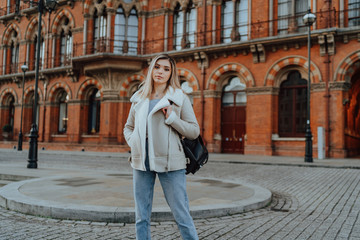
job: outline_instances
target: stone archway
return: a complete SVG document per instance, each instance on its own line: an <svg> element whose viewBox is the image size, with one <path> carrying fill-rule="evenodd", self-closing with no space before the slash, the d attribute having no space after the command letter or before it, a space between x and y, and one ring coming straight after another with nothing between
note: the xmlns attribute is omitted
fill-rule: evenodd
<svg viewBox="0 0 360 240"><path fill-rule="evenodd" d="M345 147L347 151L347 155L350 157L355 156L360 156L360 60L359 62L354 63L352 69L352 75L349 80L351 84L351 86L348 92L348 98L343 101L345 110Z"/></svg>

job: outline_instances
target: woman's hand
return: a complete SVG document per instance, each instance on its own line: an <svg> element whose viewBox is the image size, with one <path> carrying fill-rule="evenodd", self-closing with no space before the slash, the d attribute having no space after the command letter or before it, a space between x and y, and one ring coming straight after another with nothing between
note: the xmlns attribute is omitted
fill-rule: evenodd
<svg viewBox="0 0 360 240"><path fill-rule="evenodd" d="M172 111L172 106L171 105L163 108L162 109L162 110L165 116L165 119L167 119L171 113Z"/></svg>

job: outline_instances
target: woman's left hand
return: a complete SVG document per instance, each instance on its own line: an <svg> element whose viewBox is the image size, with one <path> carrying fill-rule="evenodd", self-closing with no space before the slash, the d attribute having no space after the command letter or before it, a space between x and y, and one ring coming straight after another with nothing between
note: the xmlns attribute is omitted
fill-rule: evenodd
<svg viewBox="0 0 360 240"><path fill-rule="evenodd" d="M168 118L172 111L172 106L171 105L163 108L162 109L162 110L164 114L166 119Z"/></svg>

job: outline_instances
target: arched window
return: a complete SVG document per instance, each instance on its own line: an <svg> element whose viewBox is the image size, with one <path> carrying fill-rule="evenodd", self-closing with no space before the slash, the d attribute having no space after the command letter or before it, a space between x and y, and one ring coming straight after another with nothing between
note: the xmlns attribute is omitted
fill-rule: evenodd
<svg viewBox="0 0 360 240"><path fill-rule="evenodd" d="M107 26L107 17L106 8L105 8L99 17L98 13L96 9L93 17L94 25L93 33L94 45L94 52L104 52L106 49Z"/></svg>
<svg viewBox="0 0 360 240"><path fill-rule="evenodd" d="M63 29L61 32L60 39L60 66L69 65L71 59L72 47L73 40L72 39L72 33L69 31L66 35Z"/></svg>
<svg viewBox="0 0 360 240"><path fill-rule="evenodd" d="M197 23L197 17L196 10L195 6L192 1L190 1L186 13L186 27L188 47L192 48L195 47L195 40L196 42L195 35Z"/></svg>
<svg viewBox="0 0 360 240"><path fill-rule="evenodd" d="M8 123L12 126L12 130L14 126L14 122L15 108L15 104L14 106L15 100L13 96L11 96L9 103L9 112Z"/></svg>
<svg viewBox="0 0 360 240"><path fill-rule="evenodd" d="M184 17L182 8L180 4L177 4L176 9L175 7L173 18L174 18L173 27L173 49L177 50L181 50L181 43L184 31L183 27L184 27L183 21L184 23Z"/></svg>
<svg viewBox="0 0 360 240"><path fill-rule="evenodd" d="M118 7L115 18L114 49L114 53L127 53L135 55L137 54L138 38L138 18L136 9L134 8L130 11L129 16L126 16L122 7Z"/></svg>
<svg viewBox="0 0 360 240"><path fill-rule="evenodd" d="M303 21L303 17L304 17L308 10L308 5L307 1L299 0L295 0L295 15L296 23L295 30L296 28L297 32L306 32L307 28Z"/></svg>
<svg viewBox="0 0 360 240"><path fill-rule="evenodd" d="M30 63L30 70L34 70L35 68L36 61L37 55L37 42L38 36L36 35L32 44L31 48L33 49L32 53L33 55L33 59ZM39 69L43 69L44 65L44 57L45 51L44 53L45 45L44 39L45 38L41 37L40 48Z"/></svg>
<svg viewBox="0 0 360 240"><path fill-rule="evenodd" d="M191 0L185 9L178 3L174 10L173 19L173 49L180 50L184 48L195 47L196 40L195 35L197 23L196 18L197 18L196 9L194 4Z"/></svg>
<svg viewBox="0 0 360 240"><path fill-rule="evenodd" d="M138 18L136 9L132 9L128 18L128 22L127 39L129 43L129 54L137 54L138 32Z"/></svg>
<svg viewBox="0 0 360 240"><path fill-rule="evenodd" d="M229 83L223 88L222 105L223 106L242 106L246 105L247 99L245 91L246 87L247 86L243 83L241 81L238 77L232 77L229 81Z"/></svg>
<svg viewBox="0 0 360 240"><path fill-rule="evenodd" d="M289 23L288 22L291 15L291 10L290 12L291 6L291 0L278 0L278 29L277 27L278 34L287 34L288 32L288 27Z"/></svg>
<svg viewBox="0 0 360 240"><path fill-rule="evenodd" d="M348 11L349 9L348 18L349 26L359 26L360 24L360 1L358 0L348 0Z"/></svg>
<svg viewBox="0 0 360 240"><path fill-rule="evenodd" d="M239 33L240 39L238 39L242 41L244 40L248 40L248 0L242 0L236 2L236 23L237 29Z"/></svg>
<svg viewBox="0 0 360 240"><path fill-rule="evenodd" d="M225 0L222 2L221 9L221 43L229 43L233 41L242 41L248 39L248 0L238 0L234 1L230 0Z"/></svg>
<svg viewBox="0 0 360 240"><path fill-rule="evenodd" d="M95 10L93 17L93 36L94 52L96 52L97 46L97 42L99 38L99 19L97 10Z"/></svg>
<svg viewBox="0 0 360 240"><path fill-rule="evenodd" d="M19 51L19 46L18 33L14 30L13 30L10 35L10 40L9 38L8 46L6 50L6 63L3 65L6 66L6 74L15 73L18 71Z"/></svg>
<svg viewBox="0 0 360 240"><path fill-rule="evenodd" d="M4 117L6 120L5 124L10 125L12 130L13 130L14 124L15 104L14 106L15 101L14 97L12 94L8 93L4 98L5 98L4 103L4 107L6 110Z"/></svg>
<svg viewBox="0 0 360 240"><path fill-rule="evenodd" d="M58 30L59 34L56 44L56 49L54 58L56 58L56 66L62 66L69 65L71 61L73 45L73 38L72 34L71 27L69 24L69 20L66 16L61 19L60 29Z"/></svg>
<svg viewBox="0 0 360 240"><path fill-rule="evenodd" d="M233 10L233 5L232 1L223 1L221 9L221 42L224 43L230 43L231 41L231 32L233 24L233 16L232 18Z"/></svg>
<svg viewBox="0 0 360 240"><path fill-rule="evenodd" d="M304 137L305 133L306 126L307 96L307 81L301 78L301 74L297 71L293 71L288 74L287 80L281 83L280 87L279 98L279 120L278 124L279 132L279 136L288 137Z"/></svg>
<svg viewBox="0 0 360 240"><path fill-rule="evenodd" d="M354 72L351 78L351 87L348 92L348 100L344 101L345 109L345 131L346 135L352 136L355 140L356 139L360 136L360 68L357 68ZM354 65L358 64L359 62L358 60ZM360 150L360 143L358 144L359 148Z"/></svg>
<svg viewBox="0 0 360 240"><path fill-rule="evenodd" d="M126 20L124 11L122 7L121 7L117 9L117 10L115 18L114 41L114 53L121 53L125 52L123 50L124 42L126 38Z"/></svg>
<svg viewBox="0 0 360 240"><path fill-rule="evenodd" d="M58 119L58 133L66 133L67 129L68 113L67 109L68 107L67 103L69 98L67 92L63 90L59 93L57 101L59 111L58 114L59 118Z"/></svg>
<svg viewBox="0 0 360 240"><path fill-rule="evenodd" d="M89 97L88 104L89 108L88 113L88 134L91 134L98 133L100 128L100 103L101 105L100 96L100 92L98 89L94 88L89 91L91 91Z"/></svg>
<svg viewBox="0 0 360 240"><path fill-rule="evenodd" d="M12 73L16 73L18 70L19 51L19 44L12 42L11 45L11 55L10 72Z"/></svg>

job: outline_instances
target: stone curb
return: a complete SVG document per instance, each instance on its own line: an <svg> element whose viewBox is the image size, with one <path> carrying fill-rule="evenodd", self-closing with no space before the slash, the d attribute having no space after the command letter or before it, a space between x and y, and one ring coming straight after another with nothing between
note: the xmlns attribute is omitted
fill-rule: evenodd
<svg viewBox="0 0 360 240"><path fill-rule="evenodd" d="M336 166L324 163L290 163L270 162L260 162L240 161L236 161L218 160L214 160L218 163L233 164L240 164L259 165L279 166L296 167L300 167L319 168L323 168L342 169L360 169L360 166L350 165Z"/></svg>
<svg viewBox="0 0 360 240"><path fill-rule="evenodd" d="M94 222L131 223L135 222L134 208L100 206L73 204L66 204L53 201L48 201L36 199L23 194L18 190L25 184L43 180L49 180L58 178L61 176L54 176L52 177L32 179L8 184L0 189L0 206L6 209L32 215L59 219L89 221ZM205 205L190 207L191 215L196 219L227 216L261 208L267 206L271 201L272 195L270 191L256 185L240 182L235 182L253 190L254 194L249 198L228 204L221 204ZM152 213L151 221L170 221L174 219L168 207L154 207Z"/></svg>

